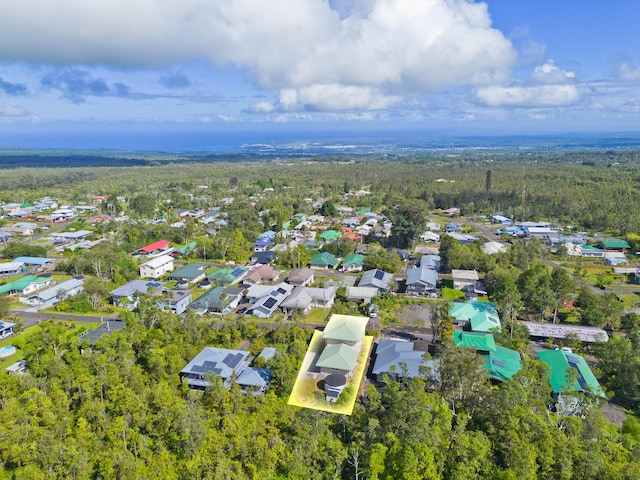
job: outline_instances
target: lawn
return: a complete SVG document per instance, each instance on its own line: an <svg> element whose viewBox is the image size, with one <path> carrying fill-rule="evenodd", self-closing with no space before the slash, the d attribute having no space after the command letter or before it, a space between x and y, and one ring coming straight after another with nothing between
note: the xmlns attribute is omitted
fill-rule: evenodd
<svg viewBox="0 0 640 480"><path fill-rule="evenodd" d="M304 323L311 323L315 324L322 323L326 323L327 319L326 318L331 311L330 309L320 308L313 308L309 313L303 320Z"/></svg>
<svg viewBox="0 0 640 480"><path fill-rule="evenodd" d="M5 368L24 358L24 353L21 347L29 341L29 338L35 335L43 329L40 325L34 325L1 341L0 342L0 347L7 346L16 346L17 348L16 353L6 358L0 359L0 374L3 374ZM82 332L96 327L100 323L71 322L75 328L69 330L68 335L76 335Z"/></svg>
<svg viewBox="0 0 640 480"><path fill-rule="evenodd" d="M444 300L449 301L453 301L460 298L464 298L465 296L465 292L458 290L452 289L454 288L443 287L442 290L442 295Z"/></svg>

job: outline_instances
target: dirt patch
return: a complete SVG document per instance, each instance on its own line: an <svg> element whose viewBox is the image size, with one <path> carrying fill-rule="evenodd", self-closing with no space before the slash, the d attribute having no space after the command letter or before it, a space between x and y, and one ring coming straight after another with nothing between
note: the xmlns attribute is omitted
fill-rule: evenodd
<svg viewBox="0 0 640 480"><path fill-rule="evenodd" d="M418 326L420 327L431 328L431 305L427 303L422 304L404 305L395 315L399 323Z"/></svg>

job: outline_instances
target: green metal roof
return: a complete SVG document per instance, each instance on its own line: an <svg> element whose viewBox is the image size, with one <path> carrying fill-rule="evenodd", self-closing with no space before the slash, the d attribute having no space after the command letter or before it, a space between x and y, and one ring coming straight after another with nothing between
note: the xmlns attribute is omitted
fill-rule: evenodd
<svg viewBox="0 0 640 480"><path fill-rule="evenodd" d="M29 275L27 276L13 281L4 285L0 285L0 293L7 293L13 291L22 291L28 286L33 283L42 283L47 281L47 278L37 277L33 275Z"/></svg>
<svg viewBox="0 0 640 480"><path fill-rule="evenodd" d="M454 341L458 347L459 346L466 348L475 348L477 351L496 352L496 346L494 338L492 334L474 332L454 331Z"/></svg>
<svg viewBox="0 0 640 480"><path fill-rule="evenodd" d="M323 332L323 338L335 340L357 342L364 338L368 317L343 315L336 314L332 315Z"/></svg>
<svg viewBox="0 0 640 480"><path fill-rule="evenodd" d="M309 263L311 265L329 266L334 267L339 263L338 259L332 254L328 252L320 252L313 257Z"/></svg>
<svg viewBox="0 0 640 480"><path fill-rule="evenodd" d="M501 331L501 325L497 310L494 304L490 302L471 301L466 303L458 302L454 302L450 303L449 314L456 319L462 321L466 320L470 322L472 331L487 332L491 330Z"/></svg>
<svg viewBox="0 0 640 480"><path fill-rule="evenodd" d="M614 241L603 241L603 246L608 249L628 249L632 247L625 241L620 240L616 240Z"/></svg>
<svg viewBox="0 0 640 480"><path fill-rule="evenodd" d="M199 263L195 263L191 264L186 264L179 269L173 272L168 276L171 278L179 278L194 279L199 277L205 274L206 265Z"/></svg>
<svg viewBox="0 0 640 480"><path fill-rule="evenodd" d="M335 240L341 237L341 233L335 230L326 230L319 235L320 238L324 240Z"/></svg>
<svg viewBox="0 0 640 480"><path fill-rule="evenodd" d="M343 260L342 265L346 265L347 264L357 266L361 266L364 264L365 256L361 254L353 254L348 256Z"/></svg>
<svg viewBox="0 0 640 480"><path fill-rule="evenodd" d="M581 247L582 250L593 251L603 251L599 248L594 246L588 245L586 245Z"/></svg>
<svg viewBox="0 0 640 480"><path fill-rule="evenodd" d="M219 269L209 274L208 277L210 280L217 281L223 283L233 283L242 275L247 271L247 267L236 267L232 268L225 268Z"/></svg>
<svg viewBox="0 0 640 480"><path fill-rule="evenodd" d="M560 393L568 391L575 391L590 392L601 397L606 397L593 373L582 356L560 350L547 350L538 352L538 356L541 361L550 367L549 379L553 393ZM569 379L567 373L571 367L575 370L576 378L570 386L568 382Z"/></svg>
<svg viewBox="0 0 640 480"><path fill-rule="evenodd" d="M484 368L489 372L488 377L495 380L504 381L508 380L522 369L522 361L519 352L497 345L495 351L482 355L485 359L485 363Z"/></svg>
<svg viewBox="0 0 640 480"><path fill-rule="evenodd" d="M359 348L354 347L344 344L334 344L325 347L319 357L316 365L320 367L331 368L349 371L353 370L356 365L360 350Z"/></svg>
<svg viewBox="0 0 640 480"><path fill-rule="evenodd" d="M184 255L191 252L196 248L197 243L198 242L194 241L193 242L175 247L175 252L176 251L181 254Z"/></svg>

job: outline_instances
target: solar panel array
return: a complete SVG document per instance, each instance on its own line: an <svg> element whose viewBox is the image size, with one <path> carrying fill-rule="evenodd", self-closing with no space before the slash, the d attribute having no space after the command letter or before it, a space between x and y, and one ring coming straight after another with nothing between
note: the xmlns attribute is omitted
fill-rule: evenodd
<svg viewBox="0 0 640 480"><path fill-rule="evenodd" d="M287 292L286 290L281 287L277 289L277 293L278 292L281 294L286 294Z"/></svg>
<svg viewBox="0 0 640 480"><path fill-rule="evenodd" d="M231 275L236 276L237 276L243 273L244 271L244 269L240 267L236 267L231 273Z"/></svg>
<svg viewBox="0 0 640 480"><path fill-rule="evenodd" d="M505 367L505 363L503 361L495 359L494 360L493 358L492 363L500 367Z"/></svg>
<svg viewBox="0 0 640 480"><path fill-rule="evenodd" d="M238 354L228 354L222 362L228 366L228 367L233 369L234 368L239 364L244 357L244 354L240 353L236 353Z"/></svg>
<svg viewBox="0 0 640 480"><path fill-rule="evenodd" d="M374 274L374 278L380 280L382 280L384 276L385 272L381 271L382 270L377 270Z"/></svg>
<svg viewBox="0 0 640 480"><path fill-rule="evenodd" d="M149 282L145 284L148 287L155 288L153 289L157 288L163 284L159 282Z"/></svg>
<svg viewBox="0 0 640 480"><path fill-rule="evenodd" d="M265 301L264 306L265 307L269 309L273 307L277 302L277 300L276 299L271 297L272 298L269 298Z"/></svg>

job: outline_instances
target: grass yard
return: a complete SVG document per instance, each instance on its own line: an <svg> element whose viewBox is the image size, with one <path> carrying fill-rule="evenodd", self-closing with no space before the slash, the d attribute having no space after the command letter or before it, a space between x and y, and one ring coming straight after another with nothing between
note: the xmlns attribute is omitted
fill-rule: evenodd
<svg viewBox="0 0 640 480"><path fill-rule="evenodd" d="M309 323L313 324L322 323L326 323L327 320L326 316L330 314L331 310L323 308L313 308L309 313L303 320L303 323Z"/></svg>
<svg viewBox="0 0 640 480"><path fill-rule="evenodd" d="M442 295L444 300L449 301L453 301L460 298L464 298L465 296L465 292L458 290L452 289L454 288L443 287L442 290Z"/></svg>

